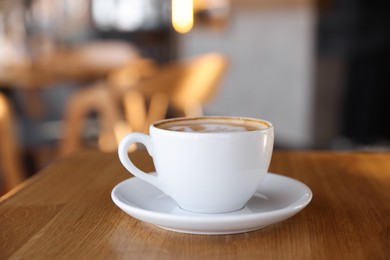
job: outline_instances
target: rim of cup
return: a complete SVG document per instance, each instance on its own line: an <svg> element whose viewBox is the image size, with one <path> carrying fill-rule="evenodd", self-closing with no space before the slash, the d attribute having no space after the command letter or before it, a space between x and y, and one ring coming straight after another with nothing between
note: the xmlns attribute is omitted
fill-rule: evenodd
<svg viewBox="0 0 390 260"><path fill-rule="evenodd" d="M267 132L274 128L273 124L269 121L262 119L246 117L232 116L200 116L198 117L180 117L168 119L165 119L153 122L150 127L160 131L171 133L186 134L200 134L204 135L223 134L233 134L252 133ZM243 131L221 132L183 132L165 129L158 127L166 123L185 121L192 121L194 120L224 120L245 121L249 121L255 123L260 124L265 127L257 130Z"/></svg>

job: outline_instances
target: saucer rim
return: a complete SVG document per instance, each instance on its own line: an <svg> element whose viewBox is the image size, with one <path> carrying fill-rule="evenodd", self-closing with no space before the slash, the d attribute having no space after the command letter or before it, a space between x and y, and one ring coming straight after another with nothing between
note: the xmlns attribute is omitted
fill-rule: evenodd
<svg viewBox="0 0 390 260"><path fill-rule="evenodd" d="M291 217L307 206L311 201L313 197L313 194L310 188L302 182L293 178L276 173L268 172L266 176L272 175L274 177L279 178L283 178L301 185L304 190L303 195L291 204L283 208L269 211L252 213L250 214L232 215L225 213L212 214L192 213L192 215L177 215L144 209L136 205L127 203L121 200L116 194L117 190L127 182L134 180L135 178L139 181L144 182L136 177L131 177L124 180L117 184L113 189L111 193L111 197L114 203L122 210L129 215L142 221L149 222L139 218L141 216L149 219L154 218L158 218L161 220L185 222L198 223L204 223L211 224L213 223L224 224L220 222L225 222L230 224L235 222L250 221L258 220L260 217L265 218L270 217L289 216ZM256 194L258 191L261 195L261 191L257 190Z"/></svg>

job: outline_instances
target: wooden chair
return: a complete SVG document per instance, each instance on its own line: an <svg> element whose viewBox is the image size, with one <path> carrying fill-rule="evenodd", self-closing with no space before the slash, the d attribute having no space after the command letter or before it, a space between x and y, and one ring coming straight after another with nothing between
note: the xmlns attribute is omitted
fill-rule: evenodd
<svg viewBox="0 0 390 260"><path fill-rule="evenodd" d="M149 124L156 120L163 119L166 115L169 105L180 114L186 116L203 116L203 110L202 106L214 96L218 88L220 82L228 66L228 59L225 55L217 53L208 53L191 58L180 60L164 66L160 68L156 74L150 79L141 81L124 95L124 107L127 120L130 124L135 126L134 118L136 118L139 110L139 106L145 107L144 102L135 103L133 100L138 95L142 95L150 100L150 105L147 113L144 113L144 126L137 126L134 130L147 132ZM141 98L137 97L138 101Z"/></svg>
<svg viewBox="0 0 390 260"><path fill-rule="evenodd" d="M20 183L25 179L25 174L22 166L22 162L19 144L15 128L15 124L12 111L9 103L6 97L0 93L0 166L2 166L0 170L3 174L3 179L5 186L5 191L9 191Z"/></svg>
<svg viewBox="0 0 390 260"><path fill-rule="evenodd" d="M228 62L226 56L216 53L209 53L192 58L178 61L161 67L157 69L155 64L149 60L139 60L111 73L106 80L92 85L87 88L76 93L68 102L64 129L64 136L60 146L60 156L69 154L81 147L83 124L89 112L93 111L97 112L101 127L101 132L99 136L99 149L106 151L114 151L122 137L130 131L148 132L148 127L151 122L165 118L169 105L186 116L203 116L202 105L213 97L227 67ZM120 106L123 102L123 112Z"/></svg>
<svg viewBox="0 0 390 260"><path fill-rule="evenodd" d="M124 135L133 130L130 126L124 119L121 107L121 100L125 92L138 82L142 78L150 76L155 71L155 63L148 59L139 58L131 61L127 64L118 69L113 71L106 79L92 84L73 94L67 103L64 124L64 134L59 146L59 156L65 156L79 149L82 145L83 132L86 120L91 112L97 113L97 117L100 124L100 132L98 138L98 147L104 151L112 151L116 150L118 142ZM139 121L144 122L144 117L143 98L135 93L131 102L137 106L133 109L138 114L132 119L137 130L137 124L140 125Z"/></svg>

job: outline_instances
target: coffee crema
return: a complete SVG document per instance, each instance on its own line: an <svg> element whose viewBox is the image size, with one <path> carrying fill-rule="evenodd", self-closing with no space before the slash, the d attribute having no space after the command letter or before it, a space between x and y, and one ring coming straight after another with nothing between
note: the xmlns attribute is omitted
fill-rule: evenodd
<svg viewBox="0 0 390 260"><path fill-rule="evenodd" d="M209 133L232 132L238 132L251 131L262 130L271 127L267 122L247 119L221 118L196 118L194 119L179 119L170 121L155 125L155 127L166 130L181 132L190 132Z"/></svg>

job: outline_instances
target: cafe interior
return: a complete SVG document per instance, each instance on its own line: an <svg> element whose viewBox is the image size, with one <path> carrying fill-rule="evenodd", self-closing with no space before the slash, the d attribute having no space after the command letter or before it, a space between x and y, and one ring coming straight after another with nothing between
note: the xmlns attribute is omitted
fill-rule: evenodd
<svg viewBox="0 0 390 260"><path fill-rule="evenodd" d="M150 122L167 118L209 115L240 116L266 119L274 123L275 129L275 150L344 150L388 151L390 147L390 89L389 85L390 37L388 10L377 1L346 0L108 0L0 0L0 194L4 194L55 161L86 149L115 152L121 139L129 132L147 132Z"/></svg>

